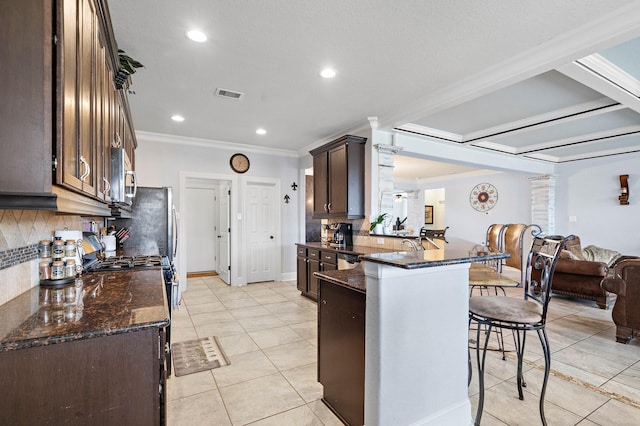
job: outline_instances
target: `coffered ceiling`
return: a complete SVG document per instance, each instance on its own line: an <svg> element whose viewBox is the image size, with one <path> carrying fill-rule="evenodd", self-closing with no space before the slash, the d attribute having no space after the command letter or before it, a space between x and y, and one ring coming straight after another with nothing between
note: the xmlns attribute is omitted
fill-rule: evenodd
<svg viewBox="0 0 640 426"><path fill-rule="evenodd" d="M555 163L640 151L640 3L630 0L557 0L497 2L493 1L379 0L271 0L267 2L240 0L109 0L117 44L146 65L133 78L130 100L136 130L199 139L212 144L221 141L243 144L248 148L303 153L320 143L367 124L367 117L378 117L382 129L424 135L447 143ZM185 38L185 31L197 27L210 37L199 45ZM213 96L219 88L245 93L240 101ZM329 65L338 71L334 79L322 79L318 72ZM168 119L176 113L186 118L179 124ZM257 135L256 128L264 128L268 133Z"/></svg>

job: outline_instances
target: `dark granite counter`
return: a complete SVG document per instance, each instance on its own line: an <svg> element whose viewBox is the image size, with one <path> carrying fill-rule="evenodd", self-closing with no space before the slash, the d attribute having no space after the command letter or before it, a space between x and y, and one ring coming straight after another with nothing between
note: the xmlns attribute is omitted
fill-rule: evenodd
<svg viewBox="0 0 640 426"><path fill-rule="evenodd" d="M365 246L360 246L356 245L352 246L336 247L331 247L330 245L318 242L307 242L305 243L296 243L297 246L309 247L310 248L318 249L335 251L339 253L349 254L354 255L366 255L376 253L393 252L393 250L389 249Z"/></svg>
<svg viewBox="0 0 640 426"><path fill-rule="evenodd" d="M315 276L322 280L328 281L341 286L364 293L366 293L366 278L361 267L353 269L339 270L332 270L313 273Z"/></svg>
<svg viewBox="0 0 640 426"><path fill-rule="evenodd" d="M153 269L87 273L68 285L54 288L39 286L29 290L0 307L0 352L116 334L126 333L151 328L160 328L169 325L169 310L163 283L162 272L160 268Z"/></svg>
<svg viewBox="0 0 640 426"><path fill-rule="evenodd" d="M469 241L451 238L447 243L441 240L437 240L440 249L433 249L422 251L378 253L360 256L365 261L407 269L412 269L423 268L498 259L503 259L511 256L507 253L488 252L486 247Z"/></svg>

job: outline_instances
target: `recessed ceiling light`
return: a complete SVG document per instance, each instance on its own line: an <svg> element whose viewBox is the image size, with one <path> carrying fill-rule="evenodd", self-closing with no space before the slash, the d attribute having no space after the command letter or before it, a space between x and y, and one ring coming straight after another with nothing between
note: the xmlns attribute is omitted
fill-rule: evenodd
<svg viewBox="0 0 640 426"><path fill-rule="evenodd" d="M332 78L336 76L336 71L330 68L326 68L321 71L320 74L323 78Z"/></svg>
<svg viewBox="0 0 640 426"><path fill-rule="evenodd" d="M198 30L191 30L186 32L187 37L193 41L201 43L206 41L207 39L207 35L202 32Z"/></svg>
<svg viewBox="0 0 640 426"><path fill-rule="evenodd" d="M170 118L174 121L178 122L182 122L186 119L183 116L179 115L174 115Z"/></svg>
<svg viewBox="0 0 640 426"><path fill-rule="evenodd" d="M257 134L259 135L263 135L267 133L267 131L266 130L262 128L258 128L256 131Z"/></svg>

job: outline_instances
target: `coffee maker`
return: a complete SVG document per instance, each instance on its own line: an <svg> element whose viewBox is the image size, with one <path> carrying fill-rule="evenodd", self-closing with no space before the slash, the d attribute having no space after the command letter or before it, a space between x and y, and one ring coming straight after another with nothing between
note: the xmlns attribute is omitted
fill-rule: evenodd
<svg viewBox="0 0 640 426"><path fill-rule="evenodd" d="M335 247L339 247L352 246L353 244L352 227L352 223L337 223L333 225L334 232L332 241L331 246Z"/></svg>

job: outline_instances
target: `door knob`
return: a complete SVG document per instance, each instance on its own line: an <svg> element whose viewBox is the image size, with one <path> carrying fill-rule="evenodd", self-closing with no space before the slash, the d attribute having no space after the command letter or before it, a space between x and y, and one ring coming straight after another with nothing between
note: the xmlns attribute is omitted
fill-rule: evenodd
<svg viewBox="0 0 640 426"><path fill-rule="evenodd" d="M274 236L270 236L270 239L274 239Z"/></svg>

